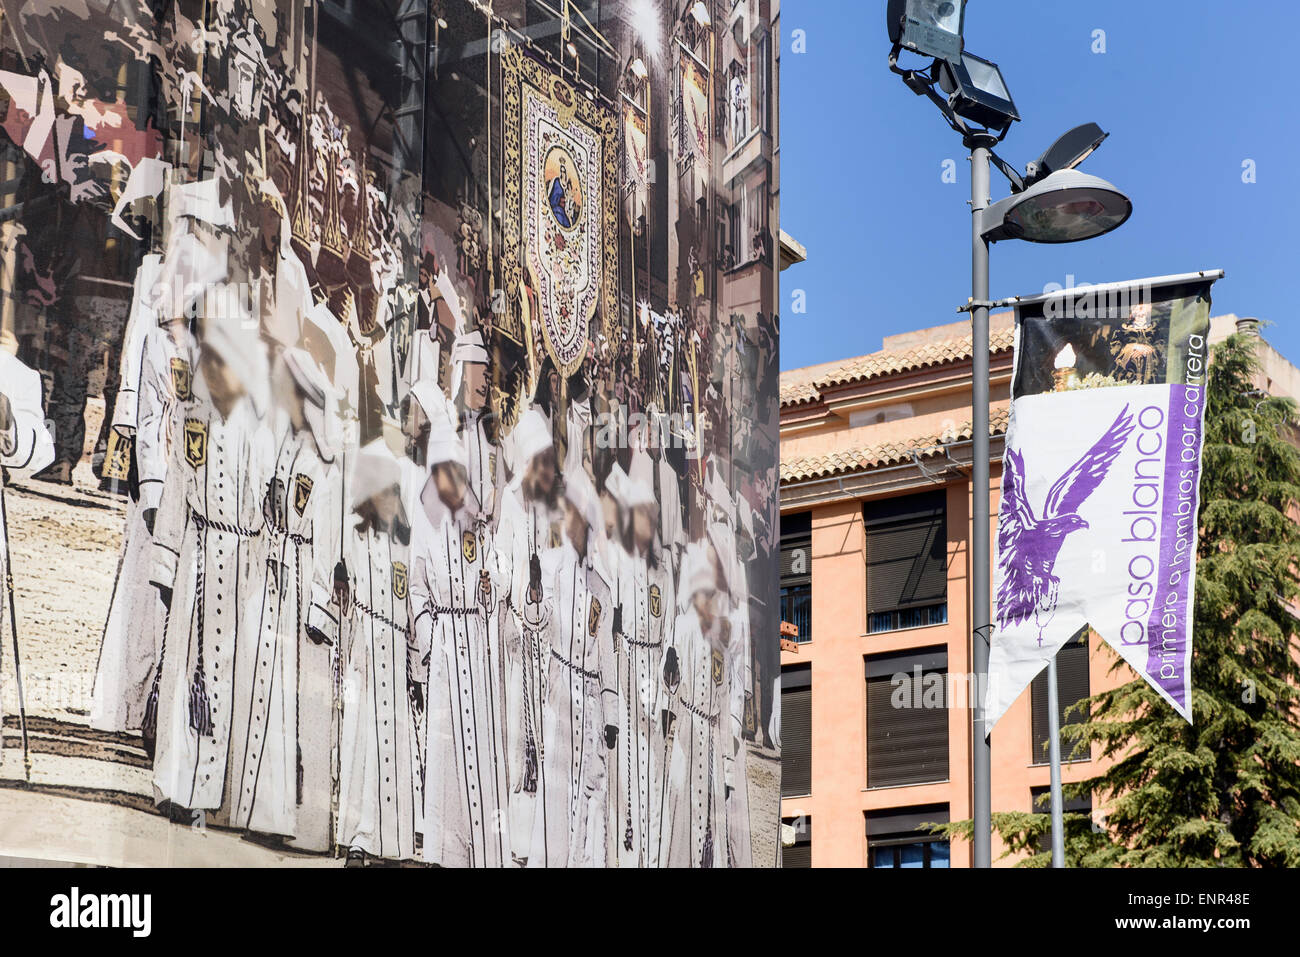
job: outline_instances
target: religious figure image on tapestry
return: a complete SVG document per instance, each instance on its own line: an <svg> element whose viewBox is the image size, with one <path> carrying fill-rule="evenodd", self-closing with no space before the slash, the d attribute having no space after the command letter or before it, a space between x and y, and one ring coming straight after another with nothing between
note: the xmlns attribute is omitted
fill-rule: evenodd
<svg viewBox="0 0 1300 957"><path fill-rule="evenodd" d="M544 176L548 186L547 194L553 216L558 224L565 230L572 230L578 225L583 211L583 194L580 182L575 176L577 168L566 148L562 146L555 146L548 153L544 167Z"/></svg>
<svg viewBox="0 0 1300 957"><path fill-rule="evenodd" d="M549 358L563 377L575 371L588 350L590 325L604 303L606 312L613 310L618 273L616 237L619 158L616 115L598 103L576 95L564 79L546 72L537 62L510 50L503 58L506 89L506 237L519 236L519 247L507 242L507 282L519 282L511 304L523 304L524 282L536 303L536 315L527 309L538 349Z"/></svg>

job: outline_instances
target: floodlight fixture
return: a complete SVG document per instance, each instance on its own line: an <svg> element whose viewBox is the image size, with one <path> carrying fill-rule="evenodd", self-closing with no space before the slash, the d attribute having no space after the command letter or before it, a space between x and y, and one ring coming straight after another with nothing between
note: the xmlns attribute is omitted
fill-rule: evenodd
<svg viewBox="0 0 1300 957"><path fill-rule="evenodd" d="M989 129L1005 132L1020 116L999 67L994 63L969 53L962 53L955 62L936 60L935 67L939 87L947 97L948 106L956 115Z"/></svg>
<svg viewBox="0 0 1300 957"><path fill-rule="evenodd" d="M966 0L889 0L887 10L889 36L892 43L919 54L955 61L960 57L963 47L964 11Z"/></svg>

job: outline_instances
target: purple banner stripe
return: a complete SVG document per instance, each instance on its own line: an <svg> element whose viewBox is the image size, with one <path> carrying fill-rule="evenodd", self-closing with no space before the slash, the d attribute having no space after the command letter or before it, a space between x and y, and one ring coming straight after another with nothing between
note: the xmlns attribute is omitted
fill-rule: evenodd
<svg viewBox="0 0 1300 957"><path fill-rule="evenodd" d="M1148 652L1147 673L1151 681L1163 689L1182 707L1186 708L1189 676L1186 672L1191 629L1189 597L1193 588L1204 391L1201 386L1171 385L1166 439L1158 581L1153 607L1147 630Z"/></svg>

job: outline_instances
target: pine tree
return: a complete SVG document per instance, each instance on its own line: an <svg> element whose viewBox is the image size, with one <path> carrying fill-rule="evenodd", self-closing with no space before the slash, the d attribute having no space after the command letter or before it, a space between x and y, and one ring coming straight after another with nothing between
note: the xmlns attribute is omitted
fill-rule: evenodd
<svg viewBox="0 0 1300 957"><path fill-rule="evenodd" d="M1236 333L1214 349L1208 375L1193 633L1192 724L1185 723L1140 676L1078 704L1085 720L1062 728L1063 752L1069 753L1077 740L1091 743L1094 755L1115 762L1101 774L1065 788L1066 797L1090 795L1106 809L1104 826L1095 828L1086 814L1065 815L1067 864L1086 867L1300 866L1300 644L1296 616L1300 603L1300 442L1294 400L1265 395L1255 385L1260 368L1257 336ZM1047 814L995 813L994 825L1012 854L1035 852L1021 864L1046 867L1050 855L1040 850L1050 826ZM970 837L971 821L943 827L949 834ZM1115 670L1128 668L1112 653Z"/></svg>

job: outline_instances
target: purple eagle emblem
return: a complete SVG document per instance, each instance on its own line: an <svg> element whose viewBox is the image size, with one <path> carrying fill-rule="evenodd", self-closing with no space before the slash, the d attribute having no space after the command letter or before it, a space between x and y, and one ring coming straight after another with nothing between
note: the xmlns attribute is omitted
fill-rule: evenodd
<svg viewBox="0 0 1300 957"><path fill-rule="evenodd" d="M1048 492L1041 517L1036 517L1026 497L1024 462L1019 451L1007 449L998 528L998 562L1003 577L997 594L997 619L1000 627L1017 624L1033 616L1039 628L1039 644L1058 603L1059 580L1052 572L1066 535L1089 526L1077 511L1104 479L1135 426L1126 404L1102 437L1057 480Z"/></svg>

